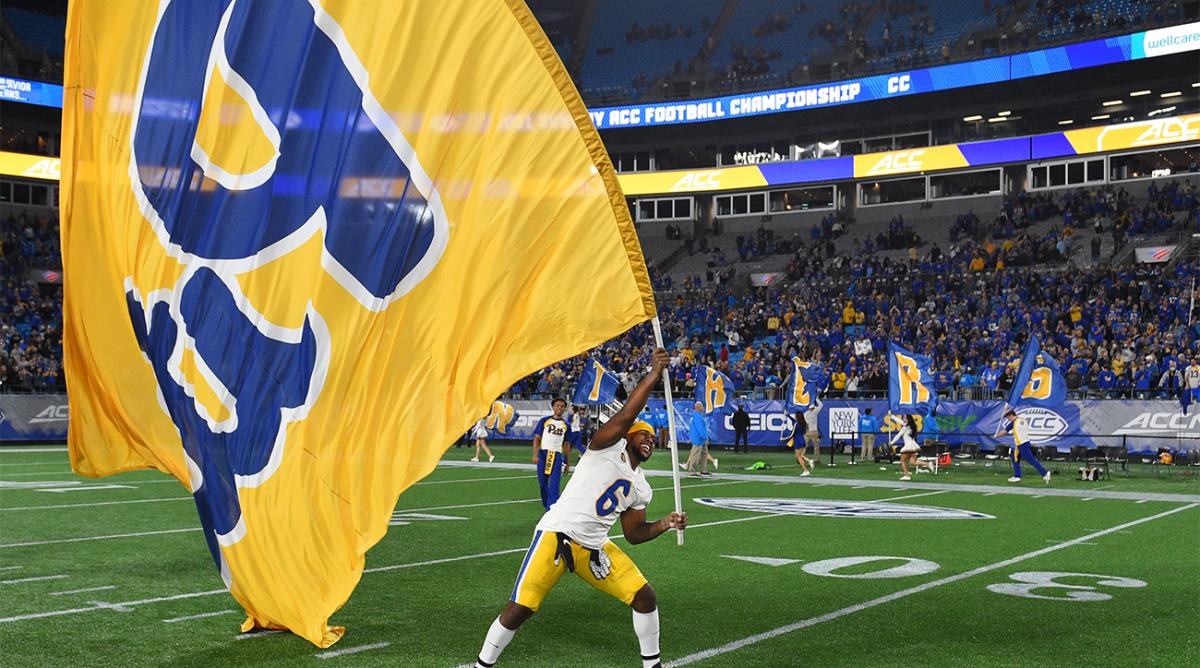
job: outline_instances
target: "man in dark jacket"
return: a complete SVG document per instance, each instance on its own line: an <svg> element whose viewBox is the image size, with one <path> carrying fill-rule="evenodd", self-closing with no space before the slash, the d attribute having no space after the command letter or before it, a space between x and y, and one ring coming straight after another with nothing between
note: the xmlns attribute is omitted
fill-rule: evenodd
<svg viewBox="0 0 1200 668"><path fill-rule="evenodd" d="M750 416L744 409L744 404L741 404L731 418L731 422L735 432L735 440L734 453L738 452L739 443L744 443L746 453L749 454L748 434L750 427Z"/></svg>

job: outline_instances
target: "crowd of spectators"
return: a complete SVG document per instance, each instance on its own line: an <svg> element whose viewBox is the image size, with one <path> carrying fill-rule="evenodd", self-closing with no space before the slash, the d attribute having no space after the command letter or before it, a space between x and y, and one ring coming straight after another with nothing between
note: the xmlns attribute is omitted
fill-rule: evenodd
<svg viewBox="0 0 1200 668"><path fill-rule="evenodd" d="M0 220L0 354L0 391L63 391L65 382L62 371L62 285L35 282L30 276L31 272L61 269L57 218L52 216L32 216L21 213Z"/></svg>
<svg viewBox="0 0 1200 668"><path fill-rule="evenodd" d="M683 394L695 390L694 365L706 364L722 370L743 390L757 389L768 394L786 382L793 355L823 365L823 390L834 397L884 393L888 370L884 353L890 340L934 358L938 390L969 398L994 396L1010 387L1024 344L1032 333L1061 365L1070 389L1104 395L1174 396L1188 364L1200 361L1200 315L1188 326L1192 281L1200 277L1200 265L1193 261L1168 269L1146 265L1133 268L1079 270L1013 269L991 273L887 273L887 264L876 278L807 278L778 290L764 289L742 297L722 288L704 288L705 300L680 296L658 305L672 357L672 379ZM576 358L554 365L517 383L511 392L568 396L589 355L633 382L646 364L654 342L648 327L641 326Z"/></svg>
<svg viewBox="0 0 1200 668"><path fill-rule="evenodd" d="M835 251L834 239L848 232L832 214L812 227L809 242L782 239L765 227L737 238L739 259L745 263L778 249L791 254L784 284L740 294L731 286L737 263L716 245L694 249L709 254L708 274L657 279L660 313L673 355L674 380L685 393L696 386L691 374L698 362L720 368L744 389L761 388L768 394L785 383L793 355L823 364L831 393L884 392L888 373L882 353L890 340L935 358L939 389L970 397L991 396L1011 383L1023 345L1032 332L1061 364L1071 390L1156 396L1174 392L1175 374L1200 357L1200 304L1192 314L1191 280L1200 278L1200 264L1190 260L1168 270L1152 265L1083 269L1067 262L1079 224L1128 238L1138 230L1158 229L1164 219L1177 229L1199 232L1200 199L1190 182L1150 183L1144 197L1135 198L1125 188L1111 187L1009 196L995 220L985 223L970 209L952 223L952 243L945 251L936 243L924 246L912 226L899 215L877 237L851 240L849 253ZM648 358L652 338L648 328L640 327L589 352L605 365L635 378ZM552 366L519 382L511 391L545 396L569 394L588 354ZM906 256L881 251L907 247Z"/></svg>

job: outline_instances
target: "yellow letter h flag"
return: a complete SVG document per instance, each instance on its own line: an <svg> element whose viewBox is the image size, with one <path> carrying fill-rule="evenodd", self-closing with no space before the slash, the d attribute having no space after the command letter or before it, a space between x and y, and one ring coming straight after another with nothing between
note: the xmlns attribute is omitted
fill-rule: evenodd
<svg viewBox="0 0 1200 668"><path fill-rule="evenodd" d="M343 631L327 622L358 584L366 551L383 537L400 492L433 470L443 450L513 382L553 362L579 353L653 316L654 306L641 251L611 165L568 76L527 8L518 0L362 3L348 0L76 0L69 8L65 81L62 230L65 277L65 353L72 412L68 445L75 470L91 477L147 467L171 473L194 494L206 543L229 590L248 613L245 628L286 628L322 647L335 643ZM565 284L574 290L570 303L558 298Z"/></svg>

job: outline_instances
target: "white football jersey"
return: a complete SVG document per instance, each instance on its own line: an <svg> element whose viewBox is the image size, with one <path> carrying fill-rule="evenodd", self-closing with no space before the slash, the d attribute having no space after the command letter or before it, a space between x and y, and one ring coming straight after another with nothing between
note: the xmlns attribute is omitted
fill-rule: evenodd
<svg viewBox="0 0 1200 668"><path fill-rule="evenodd" d="M539 447L544 450L561 453L563 442L569 429L566 421L560 418L556 418L551 415L541 419L535 428L535 435L541 435Z"/></svg>
<svg viewBox="0 0 1200 668"><path fill-rule="evenodd" d="M608 540L608 533L621 514L630 508L642 510L652 501L653 492L641 469L631 467L626 449L626 442L623 438L616 444L602 450L588 450L581 456L572 476L558 500L543 516L536 529L564 533L578 544L590 549L600 549Z"/></svg>

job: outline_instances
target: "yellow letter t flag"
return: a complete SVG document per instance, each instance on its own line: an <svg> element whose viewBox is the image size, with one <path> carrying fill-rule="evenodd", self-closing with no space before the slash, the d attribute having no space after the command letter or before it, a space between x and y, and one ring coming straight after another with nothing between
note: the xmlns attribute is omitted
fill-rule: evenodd
<svg viewBox="0 0 1200 668"><path fill-rule="evenodd" d="M610 161L568 76L529 10L518 0L348 1L344 0L78 0L69 4L62 186L66 366L72 413L68 445L75 471L95 477L143 467L168 471L192 490L209 550L228 588L248 613L245 628L286 628L324 648L344 631L327 623L361 578L365 552L382 538L401 491L433 470L445 448L514 381L550 363L579 353L653 316L654 306L642 254Z"/></svg>

